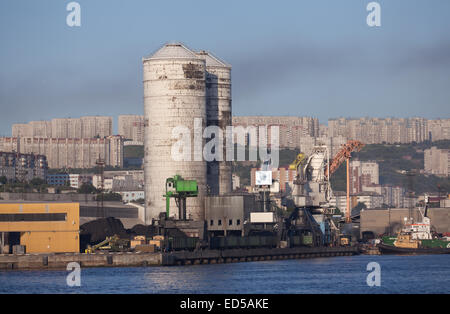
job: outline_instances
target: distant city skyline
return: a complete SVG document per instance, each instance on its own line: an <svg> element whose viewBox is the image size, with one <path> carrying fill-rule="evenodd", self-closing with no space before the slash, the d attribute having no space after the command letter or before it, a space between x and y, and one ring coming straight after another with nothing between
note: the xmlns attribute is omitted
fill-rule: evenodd
<svg viewBox="0 0 450 314"><path fill-rule="evenodd" d="M189 3L183 1L151 2L138 0L128 3L116 0L94 1L79 0L82 9L81 27L70 28L66 24L66 1L1 1L0 6L0 39L2 43L0 54L0 136L11 135L11 124L59 118L104 115L114 116L114 134L118 131L117 116L123 114L143 114L142 59L168 41L180 41L189 46L203 47L220 55L232 65L233 116L276 115L309 116L318 118L325 125L330 118L349 117L394 117L399 118L420 117L431 119L450 118L450 33L450 1L437 0L430 3L417 0L379 1L382 10L381 27L372 29L366 25L366 6L369 1L352 0L344 2L330 1L285 1L281 3L270 1L229 1L225 7L218 2L200 1ZM171 11L171 19L160 13Z"/></svg>
<svg viewBox="0 0 450 314"><path fill-rule="evenodd" d="M14 122L10 125L9 131L5 134L0 133L0 137L12 137L17 136L14 131L14 127L20 127L22 130L23 125L29 125L36 122L44 122L49 123L50 134L55 127L52 127L52 122L61 123L57 120L71 119L69 120L76 120L92 118L111 118L113 124L109 126L109 131L100 137L112 135L127 135L127 132L144 132L139 127L139 131L130 129L126 130L123 128L132 128L129 120L125 125L123 121L121 130L121 124L120 117L137 116L144 117L143 114L125 113L127 114L120 114L116 116L110 115L102 115L62 117L57 117L45 120L38 120ZM343 119L348 121L351 120L374 119L378 119L382 120L387 119L412 119L416 118L437 121L441 120L445 121L446 126L450 123L448 118L443 118L429 119L417 116L394 117L390 116L382 117L372 117L368 116L356 117L332 117L325 121L321 121L317 117L311 116L287 115L233 115L233 120L241 118L245 118L262 117L266 118L270 121L274 118L284 118L288 117L297 118L311 118L318 121L318 125L329 127L329 120L339 120ZM53 137L50 135L40 136L39 134L34 137ZM25 134L21 137L33 137L31 134ZM76 136L74 138L82 138L85 136ZM320 136L319 130L315 136ZM267 122L267 125L273 124L272 122ZM136 136L142 138L143 134ZM40 132L47 132L44 130L40 130ZM90 135L85 138L94 137ZM129 137L129 139L133 139L133 137ZM143 121L141 121L142 125L143 128ZM26 131L31 133L31 130ZM70 135L68 138L73 138ZM17 128L16 133L19 132ZM66 138L65 135L61 137Z"/></svg>

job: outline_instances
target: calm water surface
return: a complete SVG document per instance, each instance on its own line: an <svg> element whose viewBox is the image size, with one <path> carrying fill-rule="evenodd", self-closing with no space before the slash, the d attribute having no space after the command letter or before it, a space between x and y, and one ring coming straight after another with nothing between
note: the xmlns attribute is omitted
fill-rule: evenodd
<svg viewBox="0 0 450 314"><path fill-rule="evenodd" d="M405 293L450 293L450 255L398 256L362 256L307 259L226 264L163 267L97 268L81 269L81 287L68 287L66 281L67 271L0 271L0 293L193 293L197 294L214 293L238 294L245 293ZM369 273L366 269L368 262L378 262L381 267L381 287L368 287L365 279Z"/></svg>

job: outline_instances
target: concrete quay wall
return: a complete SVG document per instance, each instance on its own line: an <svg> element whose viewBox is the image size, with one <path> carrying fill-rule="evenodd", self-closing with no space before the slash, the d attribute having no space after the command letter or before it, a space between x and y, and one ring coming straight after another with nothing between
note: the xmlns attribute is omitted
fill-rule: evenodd
<svg viewBox="0 0 450 314"><path fill-rule="evenodd" d="M129 253L103 253L85 254L81 253L51 254L6 254L0 255L0 270L29 269L66 269L67 265L72 262L77 262L82 267L116 267L139 266L162 265L162 253Z"/></svg>
<svg viewBox="0 0 450 314"><path fill-rule="evenodd" d="M166 253L157 252L153 253L136 253L132 252L116 253L96 253L92 254L74 253L36 254L4 254L0 255L0 270L66 269L67 265L72 262L76 262L80 264L81 268L86 267L119 267L142 266L160 266L205 264L228 263L271 260L294 259L322 257L347 256L359 254L358 248L354 247L320 247L314 248L300 247L298 248L249 249L208 250L198 251L182 251Z"/></svg>

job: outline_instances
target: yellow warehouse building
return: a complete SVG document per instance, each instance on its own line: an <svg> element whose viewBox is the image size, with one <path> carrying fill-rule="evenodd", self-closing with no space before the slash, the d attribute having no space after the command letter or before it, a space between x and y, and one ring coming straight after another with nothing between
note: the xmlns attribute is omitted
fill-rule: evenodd
<svg viewBox="0 0 450 314"><path fill-rule="evenodd" d="M13 235L20 236L20 245L25 246L26 253L48 253L79 252L80 248L79 231L79 203L0 203L0 233L2 233L0 240L5 239L5 232L8 239L14 238ZM8 247L13 243L5 241Z"/></svg>

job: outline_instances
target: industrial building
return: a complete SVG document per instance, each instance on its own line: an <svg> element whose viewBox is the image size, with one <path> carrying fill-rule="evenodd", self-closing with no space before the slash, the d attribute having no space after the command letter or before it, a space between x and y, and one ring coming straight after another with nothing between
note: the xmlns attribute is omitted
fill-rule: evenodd
<svg viewBox="0 0 450 314"><path fill-rule="evenodd" d="M212 196L205 197L205 218L207 225L208 232L213 235L224 236L234 235L241 236L247 235L250 225L250 217L252 212L259 211L261 210L260 203L256 202L255 195L247 195ZM261 213L264 214L273 214L271 213Z"/></svg>
<svg viewBox="0 0 450 314"><path fill-rule="evenodd" d="M7 253L11 253L19 246L25 249L14 252L38 253L79 252L79 221L80 212L78 203L0 203L0 222L1 244L2 252Z"/></svg>
<svg viewBox="0 0 450 314"><path fill-rule="evenodd" d="M210 53L205 51L200 51L197 55L205 60L206 66L206 106L207 126L217 126L225 133L226 126L232 126L232 118L231 114L232 110L231 83L231 65L227 64ZM209 188L209 193L215 195L229 193L232 191L232 170L231 161L221 160L223 161L212 161L207 163L207 184ZM223 152L226 152L226 141L223 141Z"/></svg>
<svg viewBox="0 0 450 314"><path fill-rule="evenodd" d="M232 184L230 163L225 162L214 162L208 166L207 162L197 153L191 151L189 160L174 160L172 153L172 147L178 140L171 135L175 128L180 127L190 131L190 143L199 140L203 149L205 141L201 134L194 134L194 129L200 129L202 133L206 126L216 125L223 128L231 124L231 66L209 53L204 51L196 52L180 43L168 43L143 60L145 139L145 152L144 167L145 171L146 223L151 223L152 219L158 218L159 214L165 211L166 203L162 196L165 192L166 179L175 175L180 175L185 179L196 180L198 184L198 196L188 200L187 205L187 218L199 221L204 220L204 197L208 191L215 193L231 191ZM171 206L175 206L175 201L171 200Z"/></svg>

